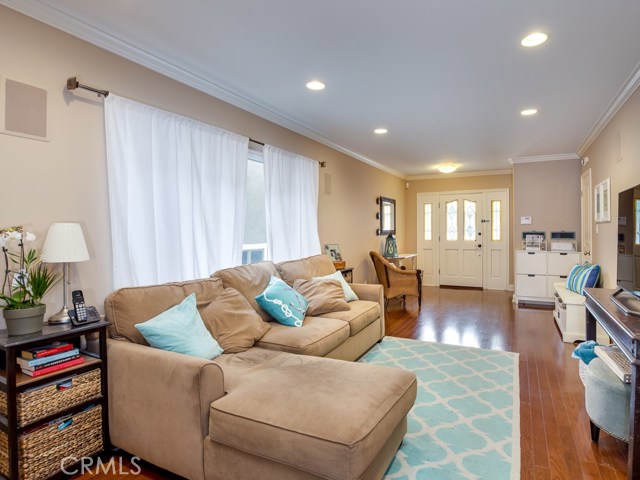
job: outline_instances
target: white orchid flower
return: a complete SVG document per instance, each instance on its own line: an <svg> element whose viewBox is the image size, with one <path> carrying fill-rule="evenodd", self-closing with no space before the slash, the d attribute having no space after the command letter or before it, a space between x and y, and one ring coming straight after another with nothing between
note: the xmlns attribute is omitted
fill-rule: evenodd
<svg viewBox="0 0 640 480"><path fill-rule="evenodd" d="M20 240L22 237L22 233L19 232L14 230L14 231L9 232L9 238L11 239Z"/></svg>
<svg viewBox="0 0 640 480"><path fill-rule="evenodd" d="M35 234L31 232L25 232L24 234L23 241L26 242L32 242L36 240L37 238Z"/></svg>
<svg viewBox="0 0 640 480"><path fill-rule="evenodd" d="M7 232L4 232L0 233L0 248L1 248L5 247L8 242L9 242L10 238L9 234Z"/></svg>

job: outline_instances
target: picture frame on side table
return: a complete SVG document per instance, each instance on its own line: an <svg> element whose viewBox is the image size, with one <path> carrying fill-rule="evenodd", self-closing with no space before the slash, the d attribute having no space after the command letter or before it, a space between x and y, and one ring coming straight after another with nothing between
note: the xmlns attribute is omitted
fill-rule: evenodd
<svg viewBox="0 0 640 480"><path fill-rule="evenodd" d="M597 184L594 189L595 195L594 194L595 208L594 207L595 214L595 222L600 223L611 222L611 197L610 178L608 178Z"/></svg>
<svg viewBox="0 0 640 480"><path fill-rule="evenodd" d="M340 248L338 244L325 244L324 246L324 250L325 254L329 256L334 262L341 262L342 258Z"/></svg>

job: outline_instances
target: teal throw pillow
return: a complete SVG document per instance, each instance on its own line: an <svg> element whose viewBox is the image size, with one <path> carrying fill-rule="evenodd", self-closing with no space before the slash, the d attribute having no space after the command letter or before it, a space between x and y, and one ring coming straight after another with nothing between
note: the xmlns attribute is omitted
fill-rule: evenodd
<svg viewBox="0 0 640 480"><path fill-rule="evenodd" d="M576 293L583 295L584 288L592 288L596 286L598 282L600 274L600 265L593 265L586 262L581 265L575 265L572 269L567 280L567 289Z"/></svg>
<svg viewBox="0 0 640 480"><path fill-rule="evenodd" d="M320 277L313 277L313 280L335 280L339 281L342 287L344 293L345 299L348 302L359 300L357 296L350 286L346 281L340 271L336 271L335 273L328 275Z"/></svg>
<svg viewBox="0 0 640 480"><path fill-rule="evenodd" d="M263 309L279 323L289 326L301 327L308 307L308 303L306 299L287 284L282 279L272 276L266 289L259 295L255 297L258 304Z"/></svg>
<svg viewBox="0 0 640 480"><path fill-rule="evenodd" d="M134 325L152 347L207 359L212 359L222 354L223 350L207 329L196 307L196 298L194 292L179 304L172 307L148 321Z"/></svg>

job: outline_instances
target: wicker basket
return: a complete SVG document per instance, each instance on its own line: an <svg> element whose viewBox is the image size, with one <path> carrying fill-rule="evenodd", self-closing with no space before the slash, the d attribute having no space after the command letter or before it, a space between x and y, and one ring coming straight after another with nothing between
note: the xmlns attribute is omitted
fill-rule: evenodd
<svg viewBox="0 0 640 480"><path fill-rule="evenodd" d="M18 393L16 397L18 425L24 426L43 418L87 401L99 398L101 394L101 379L100 368L81 374L58 380L54 383L31 390ZM5 392L0 391L0 414L7 416L7 396ZM59 390L58 386L62 383L72 381L70 388Z"/></svg>
<svg viewBox="0 0 640 480"><path fill-rule="evenodd" d="M68 457L74 457L64 464L70 466L74 463L73 459L78 459L98 453L103 449L102 428L102 407L99 405L70 417L65 417L65 423L70 421L69 425L59 430L62 422L53 422L35 430L20 435L18 440L19 462L19 480L38 480L47 478L61 470L63 460ZM8 438L5 432L0 431L0 474L8 478L9 467L8 462Z"/></svg>

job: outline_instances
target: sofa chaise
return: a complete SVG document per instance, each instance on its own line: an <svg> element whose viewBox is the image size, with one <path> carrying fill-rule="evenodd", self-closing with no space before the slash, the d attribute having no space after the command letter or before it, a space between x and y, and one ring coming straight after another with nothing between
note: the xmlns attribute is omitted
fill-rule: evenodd
<svg viewBox="0 0 640 480"><path fill-rule="evenodd" d="M416 398L416 379L414 374L402 370L353 362L384 336L384 311L381 285L351 285L360 300L349 302L349 310L305 317L302 327L289 327L276 323L255 301L273 275L292 285L295 280L331 274L336 271L328 257L320 255L304 259L277 264L265 262L218 271L209 279L147 287L124 288L112 293L105 301L106 316L111 323L108 343L110 432L112 444L174 473L190 479L224 480L233 479L380 479L393 458L406 432L406 417ZM146 321L195 293L198 309L204 308L230 287L240 292L270 328L254 346L240 353L222 354L211 361L150 347L134 325Z"/></svg>

